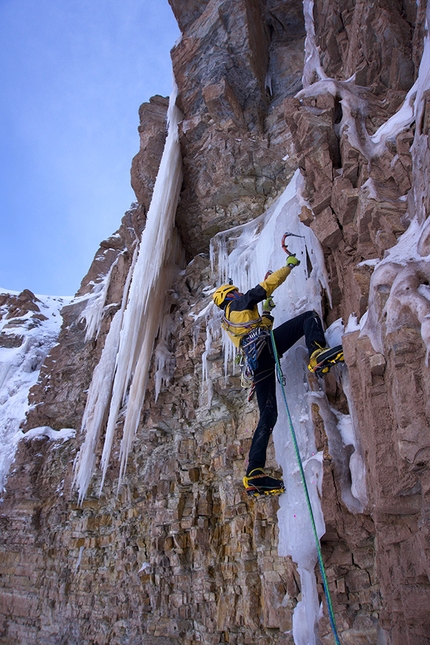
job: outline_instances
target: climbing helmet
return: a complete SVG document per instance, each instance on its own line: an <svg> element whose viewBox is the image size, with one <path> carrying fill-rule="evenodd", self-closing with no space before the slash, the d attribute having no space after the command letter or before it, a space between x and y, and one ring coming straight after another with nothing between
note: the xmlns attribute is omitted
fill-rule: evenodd
<svg viewBox="0 0 430 645"><path fill-rule="evenodd" d="M220 308L224 302L226 297L230 292L234 291L238 291L238 287L230 284L224 284L217 289L214 293L212 297L213 297L213 302Z"/></svg>

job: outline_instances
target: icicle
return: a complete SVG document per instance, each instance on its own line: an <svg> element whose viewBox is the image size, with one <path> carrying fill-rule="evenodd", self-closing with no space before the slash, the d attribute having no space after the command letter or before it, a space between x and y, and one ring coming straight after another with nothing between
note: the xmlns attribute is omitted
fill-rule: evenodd
<svg viewBox="0 0 430 645"><path fill-rule="evenodd" d="M128 399L120 451L120 472L118 486L120 486L132 441L137 429L146 389L150 361L156 335L160 325L167 285L165 266L168 254L182 178L181 156L178 135L178 125L180 118L180 113L176 106L177 87L170 98L168 116L169 130L147 218L146 228L143 233L138 257L130 288L130 292L120 337L120 342L106 434L106 441L102 456L103 476L104 480L109 459L113 435L122 404Z"/></svg>
<svg viewBox="0 0 430 645"><path fill-rule="evenodd" d="M96 457L96 447L107 416L107 425L101 461L102 476L100 488L101 494L109 462L116 428L121 409L126 404L123 434L120 450L120 473L118 483L119 488L123 477L131 444L137 428L145 395L150 364L156 336L165 319L166 295L176 273L183 254L178 236L174 229L174 220L182 178L181 156L178 135L178 125L180 113L175 104L177 92L176 85L170 99L168 115L168 134L139 250L135 252L132 265L128 275L121 308L112 321L99 364L95 370L89 392L81 430L87 435L75 463L74 485L79 490L79 503L84 499L93 473ZM163 339L167 338L167 329L162 332L156 368L157 376L156 397L159 393L163 356ZM97 327L98 314L94 313L90 323L93 330Z"/></svg>
<svg viewBox="0 0 430 645"><path fill-rule="evenodd" d="M109 288L113 269L119 263L117 258L113 263L108 273L100 282L93 285L93 291L89 296L85 296L88 302L81 315L81 320L86 320L86 332L85 341L92 339L97 337L99 333L108 290Z"/></svg>
<svg viewBox="0 0 430 645"><path fill-rule="evenodd" d="M85 434L84 441L74 463L74 476L73 485L78 491L78 504L82 502L86 495L92 476L96 459L96 450L101 431L106 418L111 392L119 345L119 337L132 274L137 258L137 249L133 256L131 267L125 284L121 307L115 314L110 326L100 360L94 371L91 384L89 390L81 427L81 432Z"/></svg>
<svg viewBox="0 0 430 645"><path fill-rule="evenodd" d="M78 490L78 504L82 502L85 497L93 472L96 456L96 449L109 401L119 342L119 333L121 325L121 311L118 311L113 318L100 361L94 371L92 381L89 389L87 403L82 422L82 430L85 434L85 440L75 461L75 474L73 484Z"/></svg>

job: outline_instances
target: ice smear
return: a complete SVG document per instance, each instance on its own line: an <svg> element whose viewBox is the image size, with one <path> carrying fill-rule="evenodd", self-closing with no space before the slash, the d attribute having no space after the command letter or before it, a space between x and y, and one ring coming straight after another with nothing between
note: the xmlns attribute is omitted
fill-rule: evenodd
<svg viewBox="0 0 430 645"><path fill-rule="evenodd" d="M286 256L281 247L282 235L288 231L300 236L288 238L288 247L301 261L300 267L295 268L284 284L275 291L275 326L304 311L314 309L321 313L321 297L324 290L328 291L328 282L321 248L311 229L303 225L298 218L301 208L301 175L297 172L284 192L268 211L252 222L219 234L213 240L211 246L211 261L221 284L230 277L242 292L261 282L268 270L276 270L285 264ZM287 492L280 497L279 524L279 555L291 555L297 564L301 577L303 596L300 606L296 611L293 624L296 643L314 644L318 607L314 569L317 559L315 540L281 392L278 391L279 418L273 433L277 459L282 468ZM322 477L322 455L317 453L310 411L311 398L306 375L307 365L307 350L302 340L286 354L281 363L286 379L287 398L304 465L305 473L318 534L323 536L325 527L320 500ZM226 354L231 357L230 342L226 347ZM341 332L338 326L333 332L333 338Z"/></svg>
<svg viewBox="0 0 430 645"><path fill-rule="evenodd" d="M330 453L336 465L337 475L340 483L342 499L350 512L355 513L363 512L367 505L368 500L367 493L365 468L358 426L358 419L354 405L348 371L336 366L332 371L342 383L342 387L348 402L349 414L343 414L329 406L327 398L320 393L314 392L309 396L315 398L327 433ZM355 317L351 316L346 330L341 319L337 320L327 329L325 334L328 345L332 347L341 344L344 334L360 329Z"/></svg>
<svg viewBox="0 0 430 645"><path fill-rule="evenodd" d="M202 400L205 393L206 395L206 401L201 400L201 405L205 405L208 409L212 403L213 391L213 387L210 372L210 361L207 360L211 352L213 340L217 339L221 332L221 322L222 314L219 308L217 311L213 310L211 305L206 311L205 317L206 323L206 333L205 350L202 355Z"/></svg>
<svg viewBox="0 0 430 645"><path fill-rule="evenodd" d="M85 496L94 466L94 457L90 454L98 439L104 419L107 415L107 427L101 460L102 476L100 491L103 485L108 466L116 428L120 414L125 415L120 450L120 470L118 484L119 489L125 470L129 451L138 425L146 390L150 363L157 334L161 328L161 343L165 342L166 330L162 325L166 311L165 306L167 293L177 273L183 254L179 238L174 228L174 220L182 178L182 168L180 148L178 137L178 125L181 115L176 106L177 89L176 85L170 99L168 114L168 133L138 254L132 273L127 302L123 313L115 317L115 324L100 362L100 369L95 370L89 394L82 431L91 430L76 463L75 485L78 489L80 501ZM155 367L159 378L165 369L162 343ZM100 383L105 383L105 393L99 394Z"/></svg>
<svg viewBox="0 0 430 645"><path fill-rule="evenodd" d="M340 485L342 499L351 513L361 513L367 505L366 475L359 434L356 430L357 424L357 417L354 411L350 389L348 373L341 368L336 368L339 372L339 376L350 407L350 414L344 414L330 407L327 399L322 392L311 392L310 397L318 406L320 416L323 420L325 430L327 434L329 451L335 465L336 475Z"/></svg>
<svg viewBox="0 0 430 645"><path fill-rule="evenodd" d="M369 304L366 317L360 321L361 333L369 338L375 351L384 355L384 339L386 334L396 331L408 321L415 325L418 320L422 338L427 350L427 363L430 350L430 301L426 295L425 284L430 276L430 249L428 245L429 231L429 220L421 222L420 217L416 216L395 246L390 249L382 260L376 264L371 278L369 294Z"/></svg>
<svg viewBox="0 0 430 645"><path fill-rule="evenodd" d="M316 75L320 79L326 79L327 77L321 64L318 49L316 45L314 21L313 18L314 0L303 0L303 10L305 22L306 39L305 40L305 58L302 79L302 83L305 88L312 84L315 80Z"/></svg>
<svg viewBox="0 0 430 645"><path fill-rule="evenodd" d="M317 635L315 618L319 613L319 607L318 596L313 572L299 566L298 571L301 582L301 599L298 603L294 611L293 630L293 636L295 645L310 645L310 643L320 643Z"/></svg>
<svg viewBox="0 0 430 645"><path fill-rule="evenodd" d="M84 546L80 546L78 557L75 567L75 573L78 571L81 563L83 552L85 547Z"/></svg>
<svg viewBox="0 0 430 645"><path fill-rule="evenodd" d="M304 88L295 96L300 99L309 96L316 96L327 92L341 99L343 114L339 127L341 132L345 127L352 144L369 159L382 153L387 141L393 140L405 129L416 123L415 136L411 151L416 173L413 173L415 185L417 176L423 175L422 169L428 167L423 161L428 158L426 133L422 131L423 125L422 115L425 108L425 96L430 88L430 38L429 34L430 12L430 3L426 9L425 33L423 52L417 79L407 94L401 108L390 118L371 136L367 132L363 126L363 119L371 109L371 96L367 88L355 85L354 76L346 81L338 81L326 76L321 67L315 40L313 20L313 0L304 0L304 11L309 53L306 49L306 62L312 62L310 79L320 78L315 83L304 83ZM420 199L421 191L427 189L429 181L425 181L425 188L421 185L419 191L415 190L415 212L421 223L428 217L423 210L425 201ZM372 183L370 179L367 183L372 197Z"/></svg>
<svg viewBox="0 0 430 645"><path fill-rule="evenodd" d="M284 233L289 232L295 235L288 238L288 247L301 261L301 266L295 277L293 290L291 279L281 288L286 289L290 302L289 309L290 315L314 308L321 312L321 290L325 290L330 300L327 274L324 263L322 250L312 230L301 223L298 217L302 201L301 194L303 179L297 170L288 186L276 202L263 214L248 224L238 226L216 235L211 241L210 254L211 264L213 271L216 265L220 283L226 283L230 278L240 291L245 291L263 280L268 270L275 270L285 264L286 256L281 247L281 240ZM227 368L236 353L227 337L223 332L223 349ZM311 276L308 275L308 265L311 265ZM279 308L273 313L278 314Z"/></svg>
<svg viewBox="0 0 430 645"><path fill-rule="evenodd" d="M303 0L306 32L305 59L303 81L303 89L295 96L300 99L325 93L329 93L340 100L342 108L342 119L337 130L346 134L352 146L360 151L369 160L382 154L388 141L394 140L399 133L410 127L414 120L418 125L418 135L425 102L423 99L426 91L430 90L430 45L428 30L430 7L427 7L426 27L427 33L424 42L424 49L417 79L407 94L401 108L390 118L372 135L368 134L365 124L365 118L372 108L371 103L372 98L367 88L355 85L354 77L345 81L338 81L326 76L322 68L317 48L315 44L315 37L313 19L313 0ZM425 150L427 137L416 137L411 152L419 148L422 155ZM423 205L417 202L415 207L421 211L421 220L424 216Z"/></svg>
<svg viewBox="0 0 430 645"><path fill-rule="evenodd" d="M174 372L175 361L172 352L170 351L168 342L164 335L167 326L163 322L163 326L161 339L158 342L154 353L156 369L155 372L155 400L156 402L163 387L168 387L169 384ZM165 321L168 322L168 317Z"/></svg>
<svg viewBox="0 0 430 645"><path fill-rule="evenodd" d="M141 573L147 571L151 569L151 565L149 563L145 562L144 561L141 567L138 572L139 573Z"/></svg>
<svg viewBox="0 0 430 645"><path fill-rule="evenodd" d="M403 130L407 128L415 121L417 129L413 146L411 151L414 155L414 148L418 145L417 141L422 133L422 115L425 108L425 94L430 88L430 40L429 35L430 13L430 4L428 3L426 11L426 35L424 39L424 45L423 52L418 73L417 80L407 94L403 104L399 111L383 124L371 138L378 151L382 148L379 147L386 142L385 141L394 139Z"/></svg>
<svg viewBox="0 0 430 645"><path fill-rule="evenodd" d="M24 436L20 428L29 409L28 395L30 390L37 382L42 365L48 353L56 343L62 322L61 310L72 298L37 295L39 309L45 319L34 318L34 312L30 311L19 319L7 318L7 305L2 307L0 323L0 331L4 339L3 344L7 345L7 338L22 337L22 344L17 347L0 346L0 493L4 490L7 476L19 442ZM16 295L20 293L1 289L2 293Z"/></svg>

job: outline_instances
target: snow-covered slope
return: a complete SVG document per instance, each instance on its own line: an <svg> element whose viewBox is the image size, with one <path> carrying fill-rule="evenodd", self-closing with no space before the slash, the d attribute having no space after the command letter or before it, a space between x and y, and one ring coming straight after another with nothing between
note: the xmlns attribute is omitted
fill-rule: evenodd
<svg viewBox="0 0 430 645"><path fill-rule="evenodd" d="M31 388L37 381L41 367L49 351L55 344L62 324L61 309L71 299L67 297L37 296L26 290L21 293L0 289L0 491L3 491L6 477L15 454L17 443L24 436L20 428L29 406L28 395Z"/></svg>

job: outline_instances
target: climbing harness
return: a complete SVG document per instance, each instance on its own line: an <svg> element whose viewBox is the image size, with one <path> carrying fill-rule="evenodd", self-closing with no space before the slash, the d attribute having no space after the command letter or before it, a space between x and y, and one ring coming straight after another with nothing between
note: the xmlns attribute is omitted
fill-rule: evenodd
<svg viewBox="0 0 430 645"><path fill-rule="evenodd" d="M331 626L335 640L336 645L341 645L337 630L333 607L330 593L319 539L318 535L306 480L297 440L286 396L285 387L285 380L281 368L273 331L271 329L270 336L275 362L276 370L282 393L286 409L288 422L301 477L306 500L310 516L313 531L315 539L319 566L322 578L329 616Z"/></svg>
<svg viewBox="0 0 430 645"><path fill-rule="evenodd" d="M240 350L238 363L241 370L241 383L243 388L252 388L254 381L254 373L258 366L258 359L264 347L269 336L269 330L263 329L260 327L256 327L246 334L243 338L240 344Z"/></svg>
<svg viewBox="0 0 430 645"><path fill-rule="evenodd" d="M263 349L270 332L268 330L257 327L249 332L243 339L241 343L241 348L246 358L249 367L254 373L258 366L258 359Z"/></svg>

